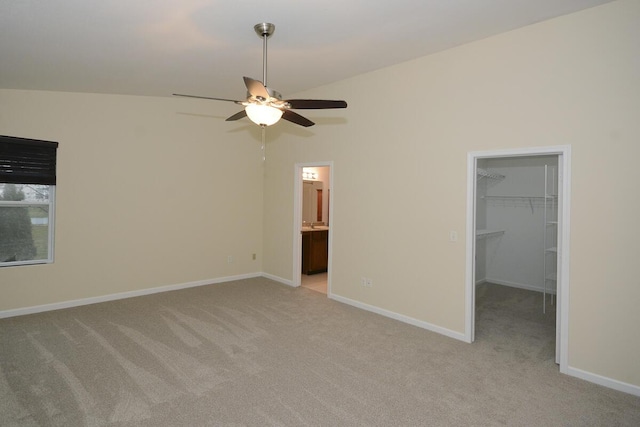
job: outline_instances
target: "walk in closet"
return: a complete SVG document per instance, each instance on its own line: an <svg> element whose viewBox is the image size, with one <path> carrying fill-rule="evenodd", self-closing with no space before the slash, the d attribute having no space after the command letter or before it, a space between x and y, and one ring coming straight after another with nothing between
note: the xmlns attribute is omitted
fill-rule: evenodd
<svg viewBox="0 0 640 427"><path fill-rule="evenodd" d="M540 310L546 313L555 302L557 277L558 201L558 156L528 156L479 159L476 170L476 252L475 273L476 285L485 282L540 292Z"/></svg>

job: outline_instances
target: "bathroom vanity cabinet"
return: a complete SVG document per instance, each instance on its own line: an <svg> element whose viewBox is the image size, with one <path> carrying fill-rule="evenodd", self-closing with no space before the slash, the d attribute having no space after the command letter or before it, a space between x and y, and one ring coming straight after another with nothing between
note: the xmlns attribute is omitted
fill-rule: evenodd
<svg viewBox="0 0 640 427"><path fill-rule="evenodd" d="M327 271L328 257L328 230L314 230L310 231L302 231L302 273L308 275L320 273Z"/></svg>

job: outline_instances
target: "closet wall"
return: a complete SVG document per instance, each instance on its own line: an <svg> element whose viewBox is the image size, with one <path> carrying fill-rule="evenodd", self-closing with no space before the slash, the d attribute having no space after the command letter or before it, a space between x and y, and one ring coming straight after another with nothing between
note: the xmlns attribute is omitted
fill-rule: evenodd
<svg viewBox="0 0 640 427"><path fill-rule="evenodd" d="M481 283L486 281L499 284L539 291L543 291L545 283L545 190L545 164L554 173L553 182L557 186L557 156L536 156L486 159L478 160L478 168L487 173L478 175L476 196L476 282Z"/></svg>

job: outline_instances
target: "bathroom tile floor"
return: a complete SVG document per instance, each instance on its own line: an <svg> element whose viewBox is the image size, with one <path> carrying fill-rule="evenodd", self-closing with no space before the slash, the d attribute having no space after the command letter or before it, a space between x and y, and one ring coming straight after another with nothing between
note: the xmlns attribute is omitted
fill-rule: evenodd
<svg viewBox="0 0 640 427"><path fill-rule="evenodd" d="M318 274L309 275L301 274L301 286L327 295L327 273L320 273Z"/></svg>

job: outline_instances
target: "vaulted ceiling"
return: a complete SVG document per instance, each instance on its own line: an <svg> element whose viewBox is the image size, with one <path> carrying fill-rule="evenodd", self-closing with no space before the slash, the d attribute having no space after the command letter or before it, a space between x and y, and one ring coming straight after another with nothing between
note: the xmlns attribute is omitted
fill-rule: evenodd
<svg viewBox="0 0 640 427"><path fill-rule="evenodd" d="M276 24L275 34L269 39L268 85L286 95L302 91L541 21L605 3L611 0L399 0L384 2L353 0L296 1L292 0L165 0L98 0L22 0L0 2L0 88L167 96L177 92L236 99L244 96L243 75L262 80L262 42L254 32L253 26L263 21Z"/></svg>

